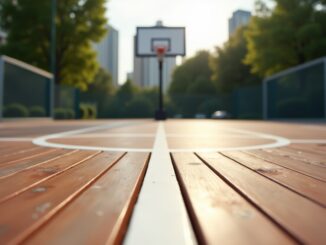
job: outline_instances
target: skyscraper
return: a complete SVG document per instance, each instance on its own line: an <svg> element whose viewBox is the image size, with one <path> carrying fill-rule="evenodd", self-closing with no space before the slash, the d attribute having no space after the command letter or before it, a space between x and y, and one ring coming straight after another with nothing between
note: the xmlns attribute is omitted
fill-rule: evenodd
<svg viewBox="0 0 326 245"><path fill-rule="evenodd" d="M232 16L229 20L228 25L229 23L229 37L235 32L238 27L243 26L248 24L251 17L251 12L242 10L238 10L234 12L233 12Z"/></svg>
<svg viewBox="0 0 326 245"><path fill-rule="evenodd" d="M133 81L141 87L152 87L159 86L159 72L158 61L156 57L149 57L139 58L134 55L134 60ZM172 75L173 71L176 66L176 57L165 57L163 64L163 91L166 92L170 84L172 79ZM156 25L162 25L162 21L158 21ZM135 43L135 38L134 41Z"/></svg>
<svg viewBox="0 0 326 245"><path fill-rule="evenodd" d="M0 29L0 45L4 44L6 42L7 34L3 31Z"/></svg>
<svg viewBox="0 0 326 245"><path fill-rule="evenodd" d="M97 54L98 61L103 69L107 70L111 75L112 77L113 84L117 86L118 84L118 69L119 55L118 51L119 45L119 33L116 29L111 26L107 26L108 32L105 37L104 37L100 43L94 44L94 49L96 50Z"/></svg>

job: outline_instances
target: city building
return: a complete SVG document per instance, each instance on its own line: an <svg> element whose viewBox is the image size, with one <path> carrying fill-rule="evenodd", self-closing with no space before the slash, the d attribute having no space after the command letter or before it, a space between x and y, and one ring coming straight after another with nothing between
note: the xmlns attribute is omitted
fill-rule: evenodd
<svg viewBox="0 0 326 245"><path fill-rule="evenodd" d="M0 29L0 45L4 44L6 42L7 34L3 31Z"/></svg>
<svg viewBox="0 0 326 245"><path fill-rule="evenodd" d="M98 62L99 62L101 67L106 70L111 74L113 83L116 86L118 86L118 74L119 64L118 66L119 60L119 55L118 51L119 47L119 33L116 29L111 26L108 26L108 31L106 35L101 41L100 43L94 44L94 48L97 53Z"/></svg>
<svg viewBox="0 0 326 245"><path fill-rule="evenodd" d="M251 12L242 10L238 10L234 12L233 13L231 18L229 18L228 26L229 24L229 37L235 32L238 27L242 26L247 25L251 17Z"/></svg>
<svg viewBox="0 0 326 245"><path fill-rule="evenodd" d="M159 86L159 70L158 61L156 57L136 57L134 51L134 62L133 79L134 83L144 88L149 87L155 87ZM176 66L176 57L165 57L163 63L163 91L166 92L170 84L172 79L172 75L173 71ZM158 21L156 25L162 25L162 21Z"/></svg>

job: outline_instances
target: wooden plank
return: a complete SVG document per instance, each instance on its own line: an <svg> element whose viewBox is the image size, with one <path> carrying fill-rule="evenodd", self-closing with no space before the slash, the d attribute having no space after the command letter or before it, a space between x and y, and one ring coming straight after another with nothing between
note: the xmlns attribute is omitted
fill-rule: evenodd
<svg viewBox="0 0 326 245"><path fill-rule="evenodd" d="M26 244L120 244L126 230L128 222L145 174L149 154L139 153L130 153L123 158L81 195L43 227L35 233L26 241L23 242Z"/></svg>
<svg viewBox="0 0 326 245"><path fill-rule="evenodd" d="M27 152L31 152L35 150L35 149L39 149L40 147L35 145L32 145L28 146L27 148L27 146L23 148L19 148L15 153L10 154L6 154L0 155L3 157L8 157L8 156L20 153Z"/></svg>
<svg viewBox="0 0 326 245"><path fill-rule="evenodd" d="M290 158L295 160L299 160L305 162L310 165L315 165L321 167L323 167L325 171L326 169L326 157L322 156L317 155L319 154L314 154L307 152L299 151L301 150L292 149L288 147L282 147L284 148L270 149L266 149L267 152L269 152Z"/></svg>
<svg viewBox="0 0 326 245"><path fill-rule="evenodd" d="M299 160L295 160L288 157L282 156L276 154L272 154L266 151L260 150L251 150L253 151L248 151L249 154L252 154L262 159L276 164L284 167L298 172L317 179L325 182L326 180L326 173L325 168L307 163Z"/></svg>
<svg viewBox="0 0 326 245"><path fill-rule="evenodd" d="M58 150L54 149L51 149L51 150L46 153L48 154L42 154L42 155L27 159L9 164L8 165L0 166L0 179L16 173L27 169L40 164L47 162L56 158L60 158L61 157L65 154L70 153L71 151L59 149Z"/></svg>
<svg viewBox="0 0 326 245"><path fill-rule="evenodd" d="M5 202L0 205L0 227L2 227L2 231L0 234L0 244L15 244L20 242L33 232L57 212L61 209L95 181L109 169L121 158L123 154L113 153L102 153L75 167L68 170L61 174L39 184L29 191L24 192L17 196Z"/></svg>
<svg viewBox="0 0 326 245"><path fill-rule="evenodd" d="M1 157L0 162L0 166L2 166L15 163L26 159L34 158L34 157L49 153L50 152L54 150L54 149L49 148L37 147L36 148L32 148L26 151L26 150L16 152L16 154L8 155L10 156L5 156Z"/></svg>
<svg viewBox="0 0 326 245"><path fill-rule="evenodd" d="M11 155L15 155L17 152L24 151L28 149L33 148L36 146L34 145L26 145L26 143L14 142L6 142L6 147L5 147L2 149L0 151L1 158L7 156Z"/></svg>
<svg viewBox="0 0 326 245"><path fill-rule="evenodd" d="M261 174L272 180L277 182L298 193L308 198L325 207L326 207L326 183L315 179L297 172L266 161L244 152L223 152L222 154L230 158L260 174Z"/></svg>
<svg viewBox="0 0 326 245"><path fill-rule="evenodd" d="M118 138L120 137L110 138L111 137L103 138L87 138L79 137L81 138L76 137L72 138L66 137L64 138L59 138L50 140L50 142L55 143L71 145L92 146L106 147L123 148L147 148L151 149L151 146L152 148L154 142L154 138L142 137L133 138L129 137L124 137Z"/></svg>
<svg viewBox="0 0 326 245"><path fill-rule="evenodd" d="M298 150L300 150L306 152L308 152L322 156L325 158L326 156L326 144L292 144L288 147Z"/></svg>
<svg viewBox="0 0 326 245"><path fill-rule="evenodd" d="M244 167L230 159L223 156L217 153L203 153L199 156L220 175L224 178L262 210L291 234L305 244L326 244L326 235L325 231L326 223L326 213L324 208L278 184Z"/></svg>
<svg viewBox="0 0 326 245"><path fill-rule="evenodd" d="M44 163L20 172L12 176L6 178L0 179L0 203L5 201L25 191L42 182L63 172L72 167L73 167L82 162L85 161L99 153L98 151L75 151L61 157Z"/></svg>
<svg viewBox="0 0 326 245"><path fill-rule="evenodd" d="M212 171L198 158L192 153L176 153L172 155L176 171L181 188L184 197L200 244L290 244L295 242L291 238L266 217L250 204Z"/></svg>

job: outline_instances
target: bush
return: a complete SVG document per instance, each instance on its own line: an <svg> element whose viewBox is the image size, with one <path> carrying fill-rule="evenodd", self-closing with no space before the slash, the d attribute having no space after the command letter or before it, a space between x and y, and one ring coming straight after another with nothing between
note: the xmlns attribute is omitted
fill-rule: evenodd
<svg viewBox="0 0 326 245"><path fill-rule="evenodd" d="M152 107L152 104L146 99L141 97L137 97L133 99L132 99L126 108L126 115L127 117L140 118L145 118L152 117L154 113L154 111Z"/></svg>
<svg viewBox="0 0 326 245"><path fill-rule="evenodd" d="M66 109L66 119L74 119L75 117L75 112L71 109Z"/></svg>
<svg viewBox="0 0 326 245"><path fill-rule="evenodd" d="M84 103L82 105L81 103L79 110L80 108L80 118L85 119L93 119L97 118L97 110L96 105L92 104Z"/></svg>
<svg viewBox="0 0 326 245"><path fill-rule="evenodd" d="M54 112L54 118L57 119L73 119L75 118L75 114L73 110L72 109L62 108L56 108Z"/></svg>
<svg viewBox="0 0 326 245"><path fill-rule="evenodd" d="M79 109L79 119L84 119L88 118L88 111L86 107L82 106L80 106Z"/></svg>
<svg viewBox="0 0 326 245"><path fill-rule="evenodd" d="M87 108L88 112L88 115L90 119L95 119L96 117L96 107L94 106L89 105Z"/></svg>
<svg viewBox="0 0 326 245"><path fill-rule="evenodd" d="M89 114L88 114L89 112L87 106L85 104L81 104L79 108L80 110L80 118L83 119L87 119L89 118Z"/></svg>
<svg viewBox="0 0 326 245"><path fill-rule="evenodd" d="M30 117L44 117L46 116L46 112L45 112L44 108L43 108L40 106L34 106L30 108L29 109L29 113Z"/></svg>
<svg viewBox="0 0 326 245"><path fill-rule="evenodd" d="M23 105L22 104L14 103L9 105L4 109L4 117L11 117L15 118L22 117L28 117L29 115L28 109Z"/></svg>

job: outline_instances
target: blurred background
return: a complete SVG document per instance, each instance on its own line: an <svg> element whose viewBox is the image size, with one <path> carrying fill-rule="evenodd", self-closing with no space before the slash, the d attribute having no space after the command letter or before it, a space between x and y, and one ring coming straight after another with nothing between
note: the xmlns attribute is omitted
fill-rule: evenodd
<svg viewBox="0 0 326 245"><path fill-rule="evenodd" d="M137 58L134 54L136 26L155 26L159 21L168 26L186 26L187 57L165 58L163 75L165 108L170 118L297 119L326 119L326 0L275 0L257 1L249 0L225 1L206 0L198 1L172 0L165 1L151 0L68 0L64 1L50 0L0 0L0 118L44 117L62 119L129 118L152 118L158 103L158 63L156 58Z"/></svg>

